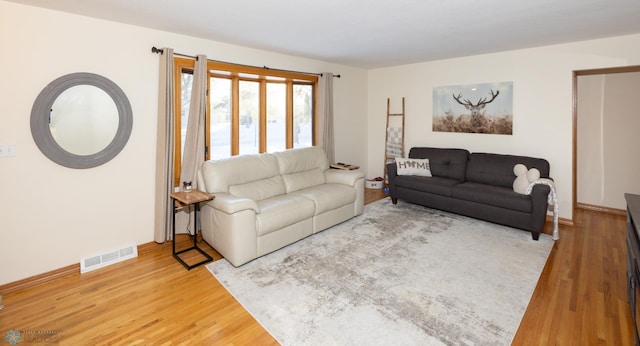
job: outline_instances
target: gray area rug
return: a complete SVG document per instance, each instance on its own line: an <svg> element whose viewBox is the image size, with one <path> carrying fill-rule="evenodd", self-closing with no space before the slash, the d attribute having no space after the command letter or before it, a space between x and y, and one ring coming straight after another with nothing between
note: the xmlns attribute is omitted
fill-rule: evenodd
<svg viewBox="0 0 640 346"><path fill-rule="evenodd" d="M387 198L365 206L364 214L237 268L222 259L206 266L226 288L261 325L283 345L510 345L554 243L549 235L541 234L539 241L532 241L531 233L401 202L395 205Z"/></svg>

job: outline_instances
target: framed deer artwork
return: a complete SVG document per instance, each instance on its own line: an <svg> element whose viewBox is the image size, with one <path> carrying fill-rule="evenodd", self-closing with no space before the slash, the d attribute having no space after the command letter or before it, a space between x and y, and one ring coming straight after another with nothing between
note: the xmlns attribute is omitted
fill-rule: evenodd
<svg viewBox="0 0 640 346"><path fill-rule="evenodd" d="M433 123L432 128L434 132L452 132L512 135L513 127L513 82L498 82L496 83L485 83L465 85L437 87L433 89Z"/></svg>

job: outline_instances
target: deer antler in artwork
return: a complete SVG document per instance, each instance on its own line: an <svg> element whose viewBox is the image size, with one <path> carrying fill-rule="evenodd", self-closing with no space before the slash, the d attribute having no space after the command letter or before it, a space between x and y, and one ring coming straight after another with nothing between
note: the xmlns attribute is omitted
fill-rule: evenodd
<svg viewBox="0 0 640 346"><path fill-rule="evenodd" d="M466 109L471 111L471 115L474 116L478 115L480 111L486 106L486 104L490 103L500 94L498 89L494 94L493 90L490 90L491 98L490 100L487 100L487 97L479 99L477 103L473 104L470 100L464 98L464 102L461 101L462 96L461 92L458 96L452 95L455 100L460 104L466 107Z"/></svg>

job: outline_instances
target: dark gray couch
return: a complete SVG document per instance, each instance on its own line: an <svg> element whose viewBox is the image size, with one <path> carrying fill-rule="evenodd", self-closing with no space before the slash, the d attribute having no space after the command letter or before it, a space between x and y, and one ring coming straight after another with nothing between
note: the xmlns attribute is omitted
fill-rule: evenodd
<svg viewBox="0 0 640 346"><path fill-rule="evenodd" d="M549 178L550 167L548 161L539 158L485 153L471 153L464 149L454 149L415 147L410 150L409 158L429 158L432 177L397 175L396 163L387 164L387 170L390 196L394 204L400 199L408 202L530 231L534 240L538 240L546 219L550 187L546 185L535 185L530 195L524 195L514 192L512 186L515 176L512 168L520 162L529 168L538 168L541 178Z"/></svg>

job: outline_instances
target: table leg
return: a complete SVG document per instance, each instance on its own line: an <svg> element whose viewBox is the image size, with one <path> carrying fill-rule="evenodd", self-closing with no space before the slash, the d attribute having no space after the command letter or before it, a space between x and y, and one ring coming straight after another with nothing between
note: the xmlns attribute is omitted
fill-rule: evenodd
<svg viewBox="0 0 640 346"><path fill-rule="evenodd" d="M186 269L190 270L203 264L213 261L213 258L208 254L197 246L197 215L199 211L199 203L194 208L194 237L193 246L176 252L175 247L176 242L175 231L175 215L176 211L175 204L175 199L174 202L172 219L173 231L172 229L173 239L172 249L173 257L177 259ZM186 252L190 251L195 250L199 252L205 259L195 264L191 265L187 264L179 255ZM190 210L190 206L187 206L189 210Z"/></svg>

